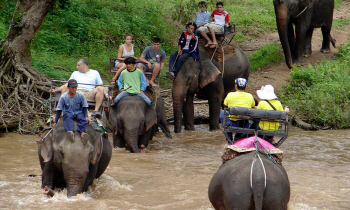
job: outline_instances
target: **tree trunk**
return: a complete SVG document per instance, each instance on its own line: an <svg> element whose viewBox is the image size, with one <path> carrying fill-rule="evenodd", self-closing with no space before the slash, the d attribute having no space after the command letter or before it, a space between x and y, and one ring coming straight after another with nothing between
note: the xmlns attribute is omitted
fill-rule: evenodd
<svg viewBox="0 0 350 210"><path fill-rule="evenodd" d="M14 14L11 22L6 40L0 44L0 86L1 90L0 99L0 119L12 119L10 121L18 120L18 124L14 126L9 124L6 120L0 120L0 127L12 128L18 126L20 132L37 132L39 127L45 126L43 119L45 113L40 113L39 109L45 100L43 97L48 97L50 86L50 78L44 74L39 72L32 67L29 45L31 41L41 26L48 12L52 10L57 0L18 0Z"/></svg>

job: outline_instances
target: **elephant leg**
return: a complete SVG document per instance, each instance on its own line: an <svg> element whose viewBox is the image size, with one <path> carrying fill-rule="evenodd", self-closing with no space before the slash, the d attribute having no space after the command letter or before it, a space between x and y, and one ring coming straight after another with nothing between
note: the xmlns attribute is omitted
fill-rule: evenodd
<svg viewBox="0 0 350 210"><path fill-rule="evenodd" d="M193 106L194 93L192 93L188 92L186 96L186 102L184 102L183 111L184 124L185 130L195 130L194 125L194 104Z"/></svg>
<svg viewBox="0 0 350 210"><path fill-rule="evenodd" d="M311 42L314 28L309 28L306 34L306 37L304 49L304 56L308 56L312 54L312 44Z"/></svg>
<svg viewBox="0 0 350 210"><path fill-rule="evenodd" d="M46 186L50 188L50 189L54 189L55 187L54 181L55 177L55 173L57 173L56 169L54 167L52 159L50 162L44 163L44 167L42 175L42 183L41 188L44 188Z"/></svg>
<svg viewBox="0 0 350 210"><path fill-rule="evenodd" d="M331 27L327 26L322 26L321 29L323 37L322 47L321 47L320 51L323 53L330 53L331 49L330 51L330 45L331 39L332 39L330 35Z"/></svg>
<svg viewBox="0 0 350 210"><path fill-rule="evenodd" d="M115 131L113 128L113 147L116 148L116 147L121 148L125 148L125 143L126 145L125 138L124 140L123 136L120 135L119 132L115 135Z"/></svg>
<svg viewBox="0 0 350 210"><path fill-rule="evenodd" d="M206 92L208 96L209 110L209 124L210 130L215 130L220 129L219 123L219 119L222 102L223 95L224 93L224 89L221 77L218 77L218 78L215 82L208 84L206 88Z"/></svg>

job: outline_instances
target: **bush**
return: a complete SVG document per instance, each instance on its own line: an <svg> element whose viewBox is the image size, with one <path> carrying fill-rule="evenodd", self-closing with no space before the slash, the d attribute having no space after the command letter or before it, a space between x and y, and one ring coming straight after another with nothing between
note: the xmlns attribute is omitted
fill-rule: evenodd
<svg viewBox="0 0 350 210"><path fill-rule="evenodd" d="M294 67L291 73L292 82L283 88L280 92L281 101L285 104L291 107L291 113L300 116L305 120L311 123L324 126L330 126L336 128L350 128L350 71L349 73L350 65L350 45L346 46L342 46L339 50L338 59L334 61L329 61L325 60L315 66L308 65L310 66L307 68L302 68Z"/></svg>

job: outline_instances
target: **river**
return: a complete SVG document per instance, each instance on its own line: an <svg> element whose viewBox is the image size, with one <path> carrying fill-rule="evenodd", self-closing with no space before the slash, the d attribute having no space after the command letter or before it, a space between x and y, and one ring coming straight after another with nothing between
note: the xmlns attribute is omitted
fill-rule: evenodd
<svg viewBox="0 0 350 210"><path fill-rule="evenodd" d="M211 178L221 164L222 147L225 143L222 131L209 132L206 125L196 125L196 131L188 131L178 134L173 134L174 139L168 139L161 133L156 135L144 154L132 154L122 149L113 149L112 159L104 174L94 182L87 192L68 199L66 190L61 191L56 188L55 195L51 198L43 194L41 187L41 177L28 177L29 174L42 174L38 159L36 142L39 138L33 135L3 134L0 139L0 209L89 209L154 210L213 210L207 195L207 189ZM289 176L291 187L291 198L288 206L288 210L350 209L350 143L349 130L304 131L297 128L292 128L289 137L284 144L280 147L284 152L283 164Z"/></svg>

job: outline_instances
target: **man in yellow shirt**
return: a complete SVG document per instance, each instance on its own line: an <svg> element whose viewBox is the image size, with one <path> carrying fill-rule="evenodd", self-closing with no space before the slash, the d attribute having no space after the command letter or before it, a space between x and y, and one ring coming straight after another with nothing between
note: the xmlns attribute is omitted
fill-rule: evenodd
<svg viewBox="0 0 350 210"><path fill-rule="evenodd" d="M231 107L236 107L251 108L255 106L255 101L253 97L250 93L245 92L245 91L247 84L247 80L244 78L239 78L235 80L235 92L229 92L224 101L224 106ZM226 118L226 126L242 127L246 127L246 122L247 121L243 120L234 119L235 115L231 115ZM236 133L234 139L232 139L232 132L226 132L227 136L232 140L234 141L239 135L240 134ZM220 120L223 124L223 120L224 114L228 116L228 111L224 112L224 110L222 110L220 114ZM230 117L231 119L228 118Z"/></svg>

